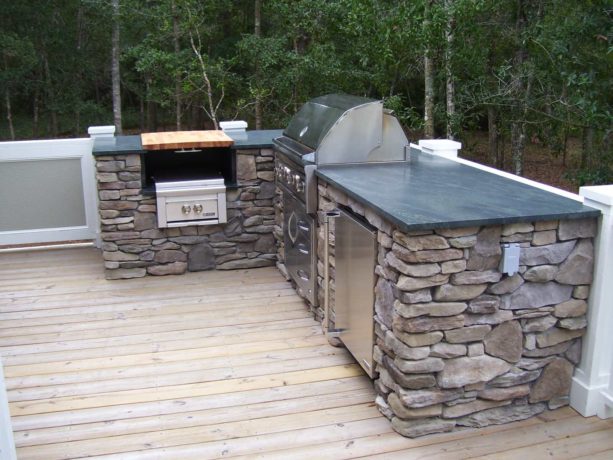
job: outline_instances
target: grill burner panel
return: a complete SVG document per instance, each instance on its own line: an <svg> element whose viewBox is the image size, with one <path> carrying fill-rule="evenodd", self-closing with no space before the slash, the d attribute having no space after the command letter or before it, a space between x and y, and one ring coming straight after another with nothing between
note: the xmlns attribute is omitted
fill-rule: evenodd
<svg viewBox="0 0 613 460"><path fill-rule="evenodd" d="M226 188L222 177L189 181L163 182L156 182L157 215L159 228L170 227L179 227L193 225L212 225L227 222L226 201Z"/></svg>

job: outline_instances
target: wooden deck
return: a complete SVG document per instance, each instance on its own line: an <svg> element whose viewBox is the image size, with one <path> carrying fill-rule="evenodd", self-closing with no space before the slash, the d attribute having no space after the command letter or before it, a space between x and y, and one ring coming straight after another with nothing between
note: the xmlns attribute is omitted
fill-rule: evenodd
<svg viewBox="0 0 613 460"><path fill-rule="evenodd" d="M408 459L508 458L613 459L613 420L583 419L568 407L528 421L409 440L395 434L373 404L373 386L345 350L329 346L303 304L275 269L191 273L183 276L106 282L103 277L101 258L93 248L24 253L0 254L0 355L3 361L19 459L99 458L154 459L256 458L305 459L370 457Z"/></svg>

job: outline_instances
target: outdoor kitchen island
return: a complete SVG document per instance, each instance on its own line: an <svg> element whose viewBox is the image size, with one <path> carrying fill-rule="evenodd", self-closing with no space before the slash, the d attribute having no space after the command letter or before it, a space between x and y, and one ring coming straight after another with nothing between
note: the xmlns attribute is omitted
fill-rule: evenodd
<svg viewBox="0 0 613 460"><path fill-rule="evenodd" d="M288 279L287 243L293 241L295 253L315 256L315 290L310 296L293 280L333 343L343 342L374 381L378 406L397 432L409 437L521 420L567 404L572 372L581 355L581 340L586 328L585 316L593 269L593 244L599 212L576 201L414 149L407 150L407 160L356 164L320 164L314 173L315 201L314 211L302 212L286 192L305 190L305 176L287 171L288 158L271 147L282 131L258 131L237 142L223 154L234 156L234 166L225 170L227 223L161 228L157 225L155 192L146 187L147 154L136 135L95 140L94 150L100 206L102 247L107 279L183 273L187 271L253 268L276 265ZM341 265L338 242L344 238L336 232L335 219L325 217L338 209L373 229L372 260L356 264L373 282L345 276L345 293L339 292ZM352 328L341 324L340 298L350 299L344 306L350 309L367 298L373 299L359 321L372 335L359 343L364 355L357 355L347 334ZM503 245L519 246L507 249L508 265L502 269ZM326 284L328 288L329 312L325 315ZM313 236L312 245L304 238L297 231ZM307 278L300 265L294 274ZM513 269L513 250L517 256L516 274ZM314 218L312 234L305 223ZM327 219L330 231L326 240L324 231ZM308 158L299 159L309 171ZM329 283L324 279L327 264Z"/></svg>
<svg viewBox="0 0 613 460"><path fill-rule="evenodd" d="M400 163L325 166L317 168L319 216L339 208L363 218L374 230L376 241L374 320L375 342L372 352L377 405L399 433L411 437L469 427L480 427L524 419L567 404L573 370L581 356L581 339L586 327L585 315L593 268L593 244L599 212L579 202L443 158L411 150L408 161ZM334 329L335 274L341 270L335 256L334 218L330 220L330 285L330 330L339 330L342 341L344 326ZM511 275L501 273L502 245L513 242L520 245L518 272ZM318 285L324 286L324 235L320 224L318 235ZM324 306L323 289L319 289L319 304ZM322 308L313 307L321 318Z"/></svg>

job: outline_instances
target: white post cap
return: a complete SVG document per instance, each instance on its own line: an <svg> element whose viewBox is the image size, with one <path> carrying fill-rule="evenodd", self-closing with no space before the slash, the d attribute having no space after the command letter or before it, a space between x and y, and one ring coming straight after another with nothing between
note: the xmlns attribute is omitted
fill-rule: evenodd
<svg viewBox="0 0 613 460"><path fill-rule="evenodd" d="M462 143L447 139L426 139L424 140L419 140L418 144L422 149L423 152L448 158L457 158L458 154L458 150L462 149Z"/></svg>
<svg viewBox="0 0 613 460"><path fill-rule="evenodd" d="M248 125L246 121L240 120L236 120L232 121L221 121L219 124L220 128L224 131L235 131L233 130L241 131L245 131Z"/></svg>
<svg viewBox="0 0 613 460"><path fill-rule="evenodd" d="M609 185L593 186L584 186L580 188L579 194L594 201L610 206L613 206L613 184Z"/></svg>
<svg viewBox="0 0 613 460"><path fill-rule="evenodd" d="M101 137L113 137L116 130L114 125L108 125L106 126L92 126L88 128L88 133L92 138Z"/></svg>

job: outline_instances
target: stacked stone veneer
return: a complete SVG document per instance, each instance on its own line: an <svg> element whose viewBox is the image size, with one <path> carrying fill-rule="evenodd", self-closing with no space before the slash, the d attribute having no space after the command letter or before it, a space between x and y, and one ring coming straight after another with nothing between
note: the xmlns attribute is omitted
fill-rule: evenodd
<svg viewBox="0 0 613 460"><path fill-rule="evenodd" d="M479 427L523 419L567 404L573 370L580 358L581 336L585 333L587 300L593 269L593 238L596 231L596 220L575 220L523 223L494 226L403 232L329 185L319 183L320 211L326 211L341 204L366 217L378 230L378 249L375 315L376 344L374 354L378 376L375 381L378 407L400 434L412 437L464 427ZM522 246L519 273L509 276L500 273L501 243L516 242ZM324 242L320 233L320 248Z"/></svg>
<svg viewBox="0 0 613 460"><path fill-rule="evenodd" d="M226 191L228 222L224 224L173 228L157 228L156 196L144 195L142 189L142 158L139 154L96 156L97 180L102 246L107 279L134 278L149 275L164 275L212 269L236 269L260 267L274 265L276 258L276 250L273 232L275 221L273 202L275 191L273 167L273 153L271 149L236 150L238 187Z"/></svg>

